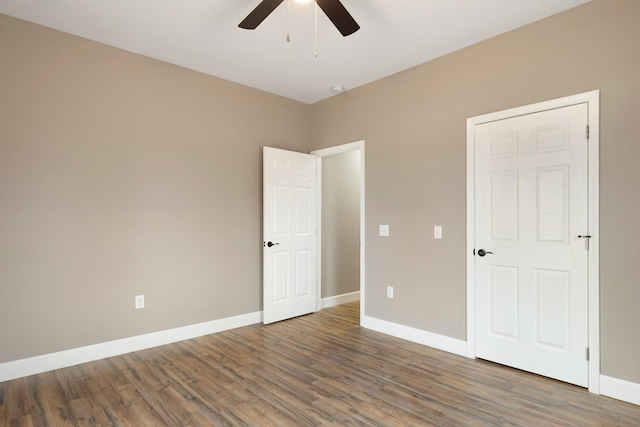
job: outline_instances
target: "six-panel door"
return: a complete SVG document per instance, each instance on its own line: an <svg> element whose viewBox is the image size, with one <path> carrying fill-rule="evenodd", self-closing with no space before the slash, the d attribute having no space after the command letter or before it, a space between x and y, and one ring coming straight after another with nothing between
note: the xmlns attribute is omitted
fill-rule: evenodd
<svg viewBox="0 0 640 427"><path fill-rule="evenodd" d="M587 104L581 104L482 124L475 126L476 214L476 248L491 252L482 257L476 255L476 353L478 357L582 386L588 385L587 242L577 236L587 234Z"/></svg>
<svg viewBox="0 0 640 427"><path fill-rule="evenodd" d="M270 323L314 312L317 308L316 266L317 262L316 251L316 157L308 154L264 147L263 152L263 235L264 242L263 253L264 266L263 289L263 323Z"/></svg>

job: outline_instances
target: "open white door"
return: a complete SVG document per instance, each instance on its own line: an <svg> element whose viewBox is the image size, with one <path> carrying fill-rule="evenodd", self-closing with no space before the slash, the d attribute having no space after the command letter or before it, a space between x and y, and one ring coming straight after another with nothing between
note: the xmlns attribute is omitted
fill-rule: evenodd
<svg viewBox="0 0 640 427"><path fill-rule="evenodd" d="M312 155L267 147L263 148L263 261L263 322L267 324L314 312L317 308L317 255L317 233L316 186L317 158Z"/></svg>

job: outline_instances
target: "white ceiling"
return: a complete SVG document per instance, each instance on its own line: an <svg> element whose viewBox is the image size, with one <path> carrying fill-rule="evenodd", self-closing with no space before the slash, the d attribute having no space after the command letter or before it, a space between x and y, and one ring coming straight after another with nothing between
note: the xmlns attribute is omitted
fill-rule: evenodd
<svg viewBox="0 0 640 427"><path fill-rule="evenodd" d="M286 42L288 9L286 0L254 31L237 28L238 24L261 0L0 0L0 13L6 14L167 62L310 104L334 95L330 90L335 84L351 89L584 3L590 0L341 0L362 29L348 37L342 37L325 15L319 10L317 36L318 56L314 57L314 3L301 4L290 0L289 31L291 42Z"/></svg>

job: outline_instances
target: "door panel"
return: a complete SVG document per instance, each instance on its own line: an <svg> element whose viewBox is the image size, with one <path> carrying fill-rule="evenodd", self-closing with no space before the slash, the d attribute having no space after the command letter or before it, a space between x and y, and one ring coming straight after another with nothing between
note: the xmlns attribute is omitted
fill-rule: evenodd
<svg viewBox="0 0 640 427"><path fill-rule="evenodd" d="M492 173L490 176L490 225L490 235L492 241L498 241L516 243L518 240L518 175L517 171L507 171L505 172Z"/></svg>
<svg viewBox="0 0 640 427"><path fill-rule="evenodd" d="M569 351L570 347L569 337L571 320L570 315L571 308L570 293L570 277L567 271L537 270L535 271L536 309L536 344L540 346L558 350Z"/></svg>
<svg viewBox="0 0 640 427"><path fill-rule="evenodd" d="M264 323L270 323L314 312L317 306L316 273L316 157L306 154L265 147L263 153L263 229L264 238L263 319Z"/></svg>
<svg viewBox="0 0 640 427"><path fill-rule="evenodd" d="M588 255L585 243L578 235L587 233L587 104L571 106L475 125L476 246L489 252L483 257L476 255L476 353L478 357L583 386L588 384L588 365L585 352L588 346L587 281Z"/></svg>
<svg viewBox="0 0 640 427"><path fill-rule="evenodd" d="M519 335L519 307L518 268L513 267L495 266L490 266L490 282L491 304L489 308L491 319L491 334L497 336L517 340Z"/></svg>
<svg viewBox="0 0 640 427"><path fill-rule="evenodd" d="M556 167L536 169L536 220L537 240L539 244L546 243L555 243L567 246L569 239L569 166L556 166Z"/></svg>

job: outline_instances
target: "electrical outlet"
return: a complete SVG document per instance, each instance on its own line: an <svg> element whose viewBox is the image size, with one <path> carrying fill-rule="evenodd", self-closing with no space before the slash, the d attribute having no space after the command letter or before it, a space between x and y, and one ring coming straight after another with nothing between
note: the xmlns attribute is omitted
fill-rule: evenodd
<svg viewBox="0 0 640 427"><path fill-rule="evenodd" d="M144 308L145 305L144 300L144 295L139 295L135 297L135 309L140 309Z"/></svg>
<svg viewBox="0 0 640 427"><path fill-rule="evenodd" d="M392 299L394 298L394 288L392 286L388 286L387 289L387 298Z"/></svg>
<svg viewBox="0 0 640 427"><path fill-rule="evenodd" d="M434 239L442 239L442 226L438 225L434 226Z"/></svg>

